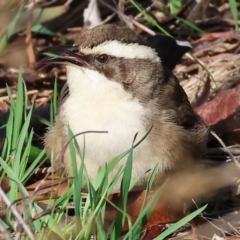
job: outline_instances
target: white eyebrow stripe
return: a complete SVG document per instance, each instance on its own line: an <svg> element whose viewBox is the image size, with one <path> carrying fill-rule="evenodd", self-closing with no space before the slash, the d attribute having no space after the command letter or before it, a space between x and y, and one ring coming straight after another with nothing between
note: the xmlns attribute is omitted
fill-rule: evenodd
<svg viewBox="0 0 240 240"><path fill-rule="evenodd" d="M91 48L80 48L81 53L88 55L89 54L105 54L113 56L122 58L135 59L149 59L155 62L159 62L160 60L156 52L153 48L136 43L132 43L126 44L127 43L122 43L116 40L111 40L113 41L107 41L102 43L95 47Z"/></svg>

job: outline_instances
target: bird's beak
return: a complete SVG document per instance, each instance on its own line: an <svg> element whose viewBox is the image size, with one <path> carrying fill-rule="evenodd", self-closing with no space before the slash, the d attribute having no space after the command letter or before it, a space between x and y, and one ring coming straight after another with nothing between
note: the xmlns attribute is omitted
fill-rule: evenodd
<svg viewBox="0 0 240 240"><path fill-rule="evenodd" d="M45 65L50 64L68 64L80 66L90 67L84 55L80 54L77 46L71 46L65 45L67 46L59 46L49 47L44 49L37 54L42 54L47 56L41 60L36 64L36 68L41 68Z"/></svg>

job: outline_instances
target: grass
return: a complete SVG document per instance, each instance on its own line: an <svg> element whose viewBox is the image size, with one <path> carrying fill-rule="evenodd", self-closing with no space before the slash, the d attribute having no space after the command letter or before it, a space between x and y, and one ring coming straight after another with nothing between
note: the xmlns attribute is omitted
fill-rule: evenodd
<svg viewBox="0 0 240 240"><path fill-rule="evenodd" d="M6 137L0 159L0 163L2 167L2 172L1 177L5 176L9 177L11 189L5 198L10 211L6 211L4 219L0 219L0 227L6 231L6 240L10 236L21 236L21 239L48 239L53 236L58 237L53 239L91 239L93 234L99 239L117 239L121 236L124 223L128 223L129 230L123 239L138 239L141 235L141 230L149 218L161 195L163 187L159 188L151 199L147 204L143 201L142 209L136 221L132 224L131 217L126 213L127 205L128 193L136 183L141 176L137 179L131 180L131 174L134 148L140 144L148 134L148 132L142 140L136 143L134 137L132 146L125 152L115 158L104 166L100 168L95 179L92 181L87 177L82 177L88 175L84 163L84 149L80 149L69 127L69 139L71 140L69 144L72 161L74 175L74 179L66 194L58 198L52 206L48 206L52 213L37 219L30 221L34 215L44 212L42 208L38 206L37 202L30 196L25 187L27 181L33 175L36 168L46 161L44 150L40 150L39 153L30 164L29 160L32 146L33 130L29 128L32 111L32 106L28 112L26 109L27 104L26 89L22 76L19 73L17 97L16 102L12 99L10 91L8 90L11 106L9 118L6 127ZM119 210L115 220L107 231L104 226L104 220L106 205L114 203L109 202L108 198L111 193L114 186L120 179L121 183L121 197L119 205L114 207ZM203 211L205 207L204 206L172 226L155 239L163 239ZM74 203L75 213L75 218L71 223L67 222L61 229L58 225L63 216L67 217L67 208L72 199ZM109 174L124 156L128 157L125 165L119 168L117 173L113 178L109 179ZM158 166L156 166L152 171L147 188L146 194L151 188ZM81 159L81 167L77 170L76 158L77 154ZM80 194L80 190L85 184L89 193ZM16 214L17 206L24 209L20 214ZM18 228L14 227L13 222L17 222ZM56 108L56 99L53 104ZM17 230L23 228L24 232Z"/></svg>
<svg viewBox="0 0 240 240"><path fill-rule="evenodd" d="M177 13L181 8L182 6L182 1L180 0L171 0L169 1L170 5L170 12L173 14Z"/></svg>
<svg viewBox="0 0 240 240"><path fill-rule="evenodd" d="M21 199L25 199L29 197L29 195L24 186L28 179L34 174L35 167L47 159L43 159L45 152L44 150L40 151L40 152L32 163L28 161L31 150L33 135L33 130L28 131L29 126L31 117L32 109L27 113L25 106L26 106L27 99L25 93L25 86L21 75L20 73L18 80L18 91L17 95L16 102L12 99L9 88L7 87L8 92L11 104L11 107L8 121L6 127L6 137L3 148L1 153L0 162L2 169L1 177L8 176L11 189L8 194L8 198L11 203L15 201L19 198L18 194L21 194ZM24 210L22 220L26 220L30 218L35 203L31 202L25 205L25 201L19 200L18 204L24 204ZM1 224L7 229L14 229L12 223L14 222L15 216L12 211L6 211L6 217L7 221L5 222L1 221ZM35 229L40 229L40 221L38 220L34 223Z"/></svg>
<svg viewBox="0 0 240 240"><path fill-rule="evenodd" d="M132 4L145 18L147 20L154 26L159 29L159 31L168 36L170 36L170 32L169 34L164 28L160 26L156 20L149 14L139 5L137 1L133 0L130 0L130 1ZM180 4L178 0L172 0L170 6L170 11L173 7L175 9L168 13L168 14L175 18L197 32L201 34L204 34L205 32L199 28L194 24L182 18L176 16L173 11L176 11L176 6L180 6L178 5Z"/></svg>
<svg viewBox="0 0 240 240"><path fill-rule="evenodd" d="M238 17L238 13L237 4L236 0L228 0L232 16L234 20L235 24L235 30L238 31L239 31Z"/></svg>
<svg viewBox="0 0 240 240"><path fill-rule="evenodd" d="M2 35L0 39L0 55L7 44L14 31L15 28L21 14L23 9L23 7L20 7L18 11L13 19L9 25L5 33L3 34Z"/></svg>

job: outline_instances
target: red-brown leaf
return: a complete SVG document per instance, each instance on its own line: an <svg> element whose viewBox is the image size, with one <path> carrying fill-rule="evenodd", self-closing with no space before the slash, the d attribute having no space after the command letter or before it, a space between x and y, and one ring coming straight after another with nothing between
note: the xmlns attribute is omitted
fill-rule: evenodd
<svg viewBox="0 0 240 240"><path fill-rule="evenodd" d="M239 110L240 98L240 85L232 89L225 90L221 92L212 100L208 102L207 102L200 106L195 108L195 111L200 115L207 125L211 126L213 130L220 134L226 133L232 131L237 128L240 128L240 123L239 118L237 112Z"/></svg>

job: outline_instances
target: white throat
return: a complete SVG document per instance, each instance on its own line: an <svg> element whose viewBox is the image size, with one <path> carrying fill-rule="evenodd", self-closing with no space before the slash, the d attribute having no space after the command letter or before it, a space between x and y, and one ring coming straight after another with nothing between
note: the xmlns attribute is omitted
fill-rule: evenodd
<svg viewBox="0 0 240 240"><path fill-rule="evenodd" d="M88 169L90 169L90 176L94 177L100 164L103 165L131 147L135 134L138 133L138 141L147 133L144 124L144 116L146 113L146 109L135 99L133 99L131 94L124 90L121 84L113 81L108 80L105 76L93 70L68 66L67 68L68 72L67 76L70 94L68 98L62 105L60 111L61 118L67 126L69 123L69 125L74 134L89 130L102 131L108 131L108 134L85 134L85 142L86 156L85 163ZM83 139L82 135L77 137L80 147L83 147ZM97 160L98 165L94 165Z"/></svg>
<svg viewBox="0 0 240 240"><path fill-rule="evenodd" d="M74 134L89 130L102 131L108 131L108 134L85 134L85 164L90 178L94 179L100 166L103 166L112 159L130 148L132 145L135 134L138 133L136 141L139 141L145 135L148 130L145 125L145 116L148 110L141 105L129 92L125 91L121 84L113 81L108 80L105 76L93 70L69 66L67 67L68 73L67 75L70 95L62 105L59 112L61 121L64 122L66 134L68 124ZM133 179L139 176L148 169L153 169L161 160L160 168L160 172L171 167L168 159L161 159L160 155L154 154L150 141L146 138L134 151L132 177ZM69 151L65 152L64 159L66 170L72 176L72 168ZM77 140L80 147L82 150L84 146L83 136L78 136ZM137 185L145 187L150 173ZM119 191L120 181L113 191ZM118 164L123 166L126 157ZM80 159L78 159L78 167L80 164ZM114 171L117 172L119 168L115 168Z"/></svg>
<svg viewBox="0 0 240 240"><path fill-rule="evenodd" d="M142 105L135 99L134 100L129 92L125 91L121 84L107 79L104 75L99 73L98 71L70 66L66 67L68 72L67 76L70 95L61 108L65 123L69 124L75 134L82 131L93 130L104 130L108 131L108 134L104 135L107 139L113 138L120 142L119 136L125 140L129 139L127 148L130 147L134 136L138 132L145 132L145 128L143 122L143 118L146 112ZM110 139L109 144L112 143Z"/></svg>

